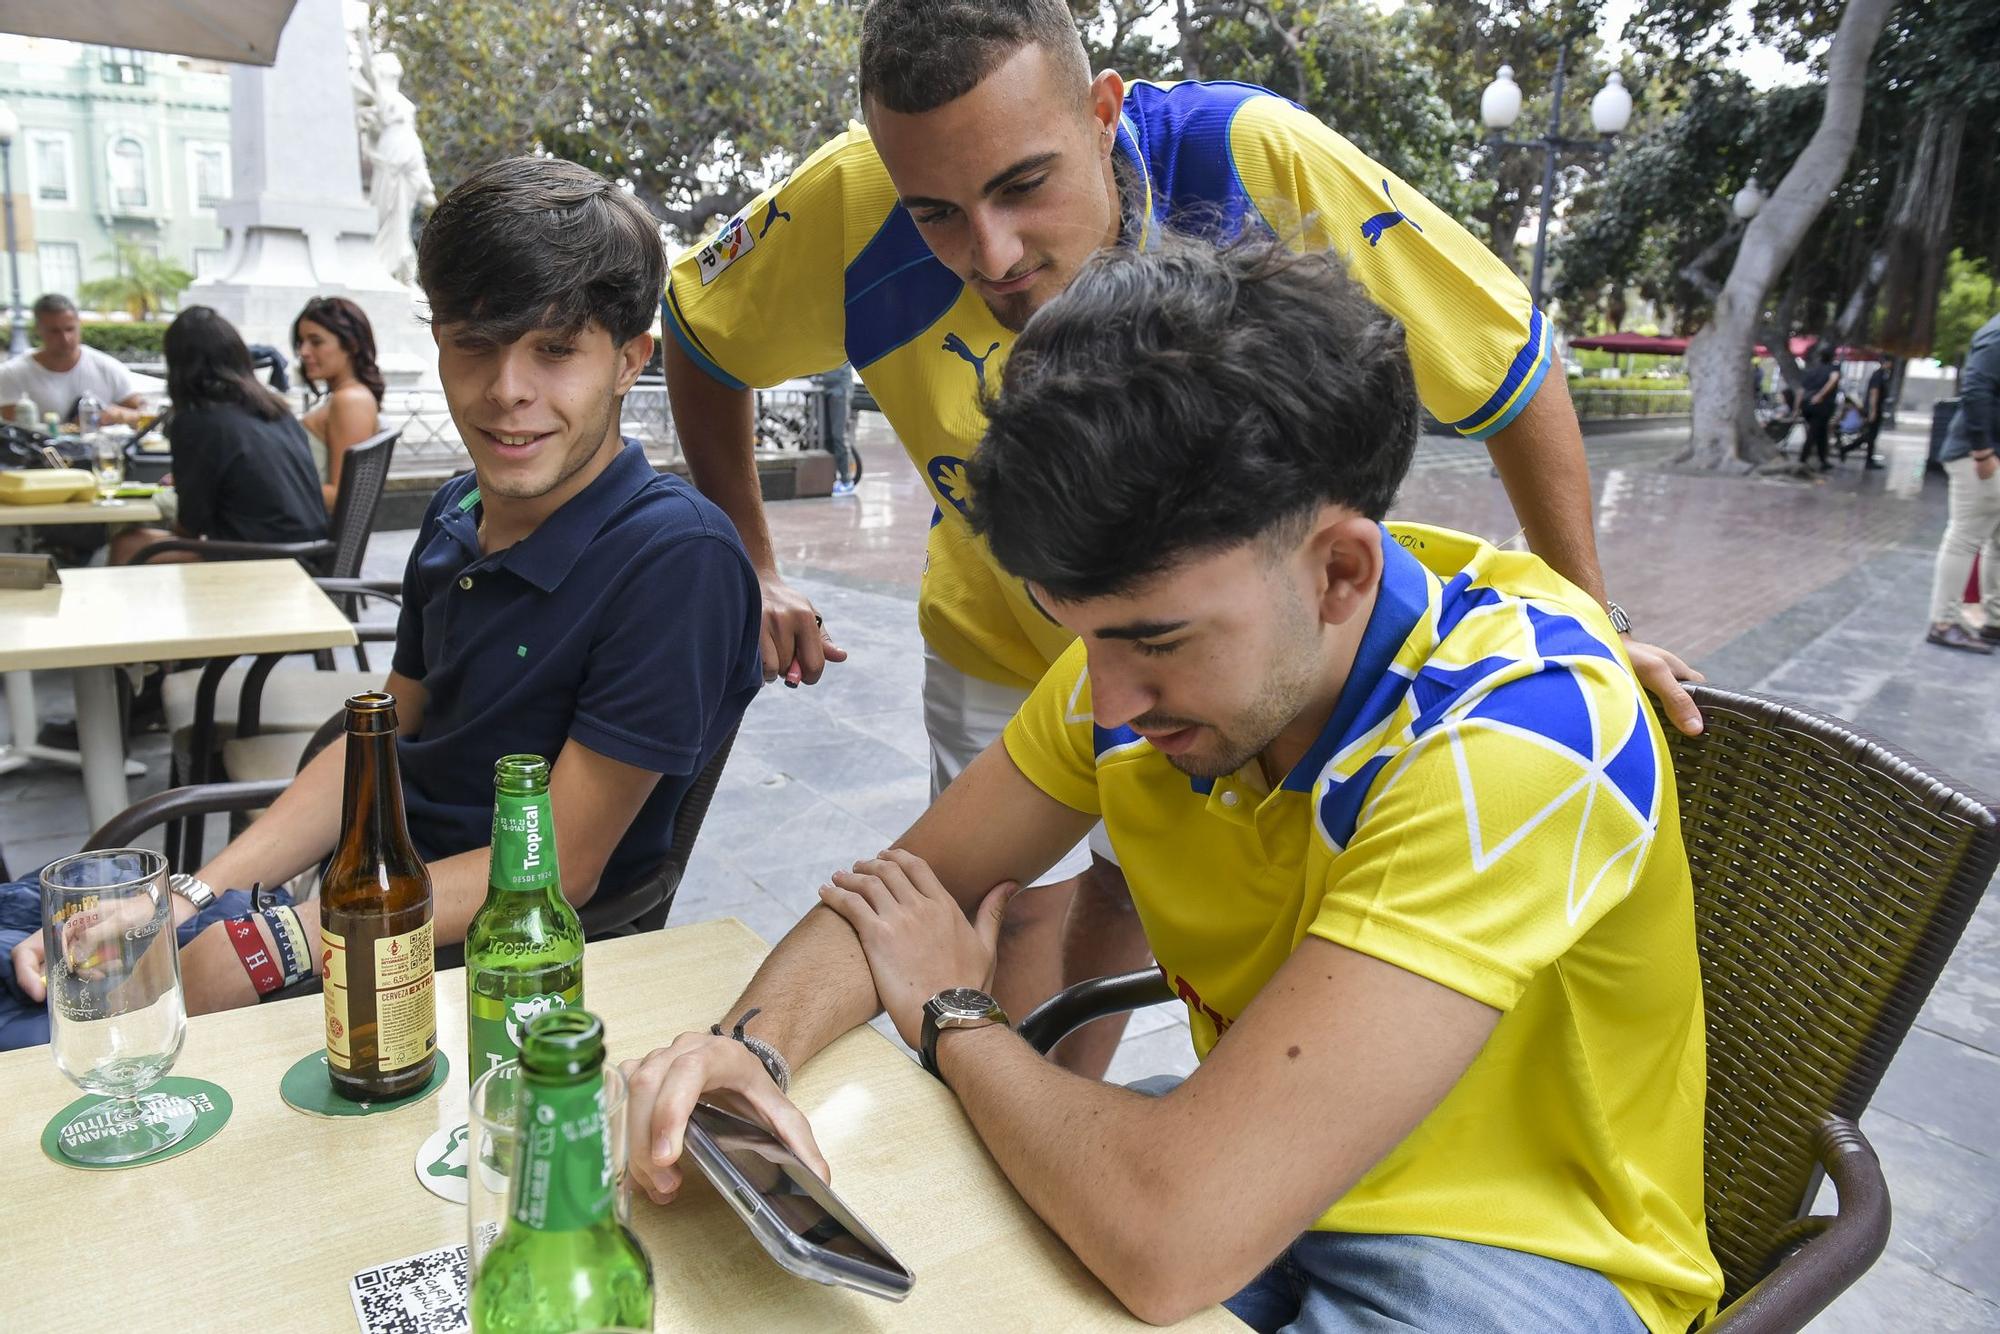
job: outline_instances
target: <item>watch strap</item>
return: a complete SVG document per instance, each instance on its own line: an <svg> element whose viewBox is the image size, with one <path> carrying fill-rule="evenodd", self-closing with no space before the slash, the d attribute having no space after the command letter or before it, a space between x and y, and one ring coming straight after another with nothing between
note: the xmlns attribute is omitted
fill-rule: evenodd
<svg viewBox="0 0 2000 1334"><path fill-rule="evenodd" d="M934 997L923 1006L920 1029L919 1058L924 1070L942 1081L942 1075L937 1062L936 1052L941 1032L948 1028L982 1028L996 1024L1007 1025L1009 1021L1005 1011L989 996L977 992L986 1002L986 1009L976 1017L955 1017L941 1022L942 1000L947 992Z"/></svg>
<svg viewBox="0 0 2000 1334"><path fill-rule="evenodd" d="M185 899L198 910L207 909L215 900L215 893L211 887L194 875L183 873L176 873L169 876L168 887L171 892Z"/></svg>

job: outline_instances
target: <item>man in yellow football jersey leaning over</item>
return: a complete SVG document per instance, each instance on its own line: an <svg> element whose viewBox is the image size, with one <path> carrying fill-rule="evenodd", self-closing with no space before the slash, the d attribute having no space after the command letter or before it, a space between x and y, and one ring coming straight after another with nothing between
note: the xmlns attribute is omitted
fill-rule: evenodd
<svg viewBox="0 0 2000 1334"><path fill-rule="evenodd" d="M924 704L935 794L991 741L1072 636L1035 606L967 526L967 466L984 428L978 396L998 384L1016 331L1102 247L1144 246L1168 225L1225 237L1257 229L1342 252L1372 298L1404 324L1423 404L1462 435L1486 441L1533 550L1593 598L1602 601L1583 444L1548 328L1517 276L1454 221L1297 105L1242 83L1126 84L1115 71L1093 75L1064 0L871 0L864 18L859 86L866 123L822 146L794 174L673 265L664 304L671 404L697 485L731 515L760 572L765 602L764 674L811 683L840 653L779 574L762 511L752 451L750 388L852 362L893 426L936 500L918 615L926 647ZM1119 873L1100 835L1072 850L1010 917L998 985L1003 999L1022 1009L1067 981L1144 964ZM1631 644L1641 675L1689 730L1700 725L1671 655ZM1101 1073L1116 1026L1068 1054L1085 1073ZM1080 875L1065 970L1056 947L1072 879Z"/></svg>
<svg viewBox="0 0 2000 1334"><path fill-rule="evenodd" d="M1021 1195L1134 1313L1162 1323L1222 1300L1257 1329L1683 1332L1721 1293L1703 1214L1704 1027L1690 885L1665 739L1603 608L1539 559L1441 529L1381 522L1410 463L1419 410L1403 332L1329 256L1258 242L1227 250L1177 240L1101 254L1024 328L971 470L973 528L1049 615L1076 636L1004 731L891 850L835 875L712 1035L690 1034L630 1065L634 1176L657 1201L678 1189L682 1125L704 1091L734 1091L814 1165L823 1165L803 1116L780 1092L793 1068L881 1007L954 1095ZM1148 944L1188 1011L1200 1065L1185 1082L1149 1096L1068 1073L1025 1045L987 994L1008 900L1100 818L1126 872ZM754 1008L753 1046L724 1034Z"/></svg>

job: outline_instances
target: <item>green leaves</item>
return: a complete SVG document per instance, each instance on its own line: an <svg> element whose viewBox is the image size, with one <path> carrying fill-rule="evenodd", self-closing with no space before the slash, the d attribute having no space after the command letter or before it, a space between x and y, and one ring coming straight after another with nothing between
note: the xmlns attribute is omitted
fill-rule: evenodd
<svg viewBox="0 0 2000 1334"><path fill-rule="evenodd" d="M773 182L853 114L860 6L847 0L663 0L651 4L587 0L379 0L375 14L376 40L399 55L440 193L487 160L514 153L539 152L570 158L624 183L680 241L691 241Z"/></svg>

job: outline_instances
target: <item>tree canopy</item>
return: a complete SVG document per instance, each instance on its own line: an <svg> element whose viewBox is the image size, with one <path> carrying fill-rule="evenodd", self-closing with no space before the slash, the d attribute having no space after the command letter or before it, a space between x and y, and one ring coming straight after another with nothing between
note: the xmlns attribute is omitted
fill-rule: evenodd
<svg viewBox="0 0 2000 1334"><path fill-rule="evenodd" d="M379 0L374 21L377 42L399 55L440 192L483 163L510 154L539 150L575 160L624 183L679 239L690 241L851 118L860 8L843 0L646 0Z"/></svg>
<svg viewBox="0 0 2000 1334"><path fill-rule="evenodd" d="M861 0L375 0L375 39L400 55L440 189L496 155L539 150L573 158L625 182L680 241L693 240L846 123L853 105ZM1239 79L1268 86L1301 104L1457 217L1507 261L1526 271L1514 239L1539 202L1540 155L1484 145L1477 99L1501 64L1511 64L1526 98L1516 134L1529 139L1546 128L1558 52L1567 37L1567 130L1579 138L1589 98L1610 67L1599 37L1602 0L1433 0L1386 10L1374 0L1070 0L1096 64L1135 78ZM1821 118L1823 64L1842 0L1752 0L1747 29L1731 23L1732 0L1652 0L1630 19L1620 68L1636 99L1635 121L1614 156L1562 160L1550 286L1572 331L1623 323L1633 297L1655 305L1663 325L1690 332L1706 318L1741 231L1729 200L1753 174L1769 190L1803 149ZM1927 346L1949 250L2000 269L2000 6L1989 0L1905 0L1894 11L1870 61L1865 111L1851 163L1775 286L1767 318L1795 330L1836 330L1855 341L1881 336L1911 352ZM1751 35L1776 45L1808 78L1803 85L1758 90L1731 63Z"/></svg>

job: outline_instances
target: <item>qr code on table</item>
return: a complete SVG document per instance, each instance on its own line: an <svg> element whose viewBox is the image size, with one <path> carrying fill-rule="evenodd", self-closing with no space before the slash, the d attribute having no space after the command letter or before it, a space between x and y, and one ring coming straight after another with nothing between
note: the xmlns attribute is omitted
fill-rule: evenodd
<svg viewBox="0 0 2000 1334"><path fill-rule="evenodd" d="M350 1282L351 1297L363 1334L459 1334L467 1329L467 1247L462 1244L415 1255L360 1272Z"/></svg>

